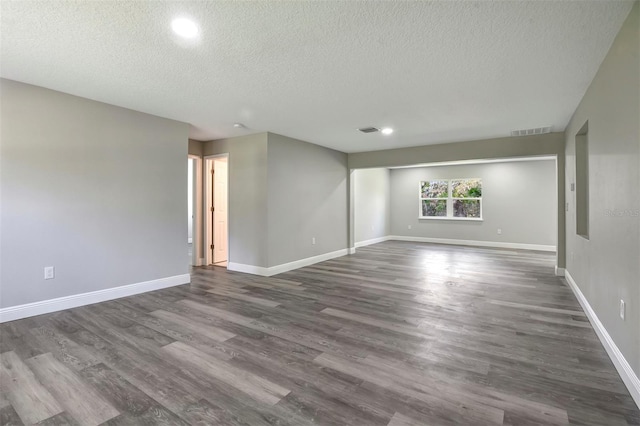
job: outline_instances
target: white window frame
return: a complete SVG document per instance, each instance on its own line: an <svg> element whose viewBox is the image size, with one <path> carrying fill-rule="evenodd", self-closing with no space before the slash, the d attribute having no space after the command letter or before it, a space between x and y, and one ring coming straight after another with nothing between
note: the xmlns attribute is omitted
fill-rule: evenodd
<svg viewBox="0 0 640 426"><path fill-rule="evenodd" d="M435 178L418 182L418 220L442 220L483 221L483 204L482 197L453 197L452 190L452 181L475 179L482 181L482 178L463 178L443 179ZM453 216L453 205L455 200L478 200L480 203L480 217L477 218L473 217L457 217ZM422 197L422 186L423 182L436 181L447 181L447 198L428 198ZM422 202L425 200L446 200L447 210L446 208L447 216L422 216Z"/></svg>

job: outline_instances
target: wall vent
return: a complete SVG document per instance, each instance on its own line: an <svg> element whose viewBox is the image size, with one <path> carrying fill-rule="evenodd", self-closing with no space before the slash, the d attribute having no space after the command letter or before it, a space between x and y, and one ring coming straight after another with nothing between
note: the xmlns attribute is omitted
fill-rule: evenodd
<svg viewBox="0 0 640 426"><path fill-rule="evenodd" d="M549 133L551 132L551 126L545 126L547 127L542 127L529 129L515 130L511 132L511 136L520 136L537 135Z"/></svg>
<svg viewBox="0 0 640 426"><path fill-rule="evenodd" d="M362 128L357 129L361 132L365 133L369 133L378 132L379 130L378 128L372 127L366 127Z"/></svg>

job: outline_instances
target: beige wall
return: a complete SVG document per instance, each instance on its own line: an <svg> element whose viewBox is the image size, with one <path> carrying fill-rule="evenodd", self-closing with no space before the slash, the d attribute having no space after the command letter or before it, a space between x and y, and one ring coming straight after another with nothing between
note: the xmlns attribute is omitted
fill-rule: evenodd
<svg viewBox="0 0 640 426"><path fill-rule="evenodd" d="M574 280L636 374L640 375L640 137L640 69L639 22L640 7L637 1L566 129L566 185L564 189L569 207L566 218L567 270ZM589 239L576 235L576 206L575 193L570 186L575 180L575 136L588 120L589 234ZM627 306L626 320L618 316L620 299L624 299Z"/></svg>

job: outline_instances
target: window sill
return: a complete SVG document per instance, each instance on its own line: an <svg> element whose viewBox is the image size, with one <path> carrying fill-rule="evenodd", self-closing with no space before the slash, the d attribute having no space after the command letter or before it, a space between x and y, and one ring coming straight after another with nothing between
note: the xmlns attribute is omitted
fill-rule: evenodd
<svg viewBox="0 0 640 426"><path fill-rule="evenodd" d="M428 217L419 216L418 219L421 220L435 220L456 221L467 221L482 222L484 218L475 218L453 217L444 217L440 216Z"/></svg>

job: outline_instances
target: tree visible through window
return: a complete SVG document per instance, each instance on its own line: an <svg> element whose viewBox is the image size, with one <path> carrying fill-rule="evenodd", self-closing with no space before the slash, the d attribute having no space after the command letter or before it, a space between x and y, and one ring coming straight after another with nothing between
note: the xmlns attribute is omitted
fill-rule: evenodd
<svg viewBox="0 0 640 426"><path fill-rule="evenodd" d="M457 218L482 219L482 184L481 179L476 178L466 179L436 180L420 182L420 218Z"/></svg>
<svg viewBox="0 0 640 426"><path fill-rule="evenodd" d="M421 206L422 216L447 216L447 208L448 188L449 182L445 180L446 181L433 181L421 182Z"/></svg>

